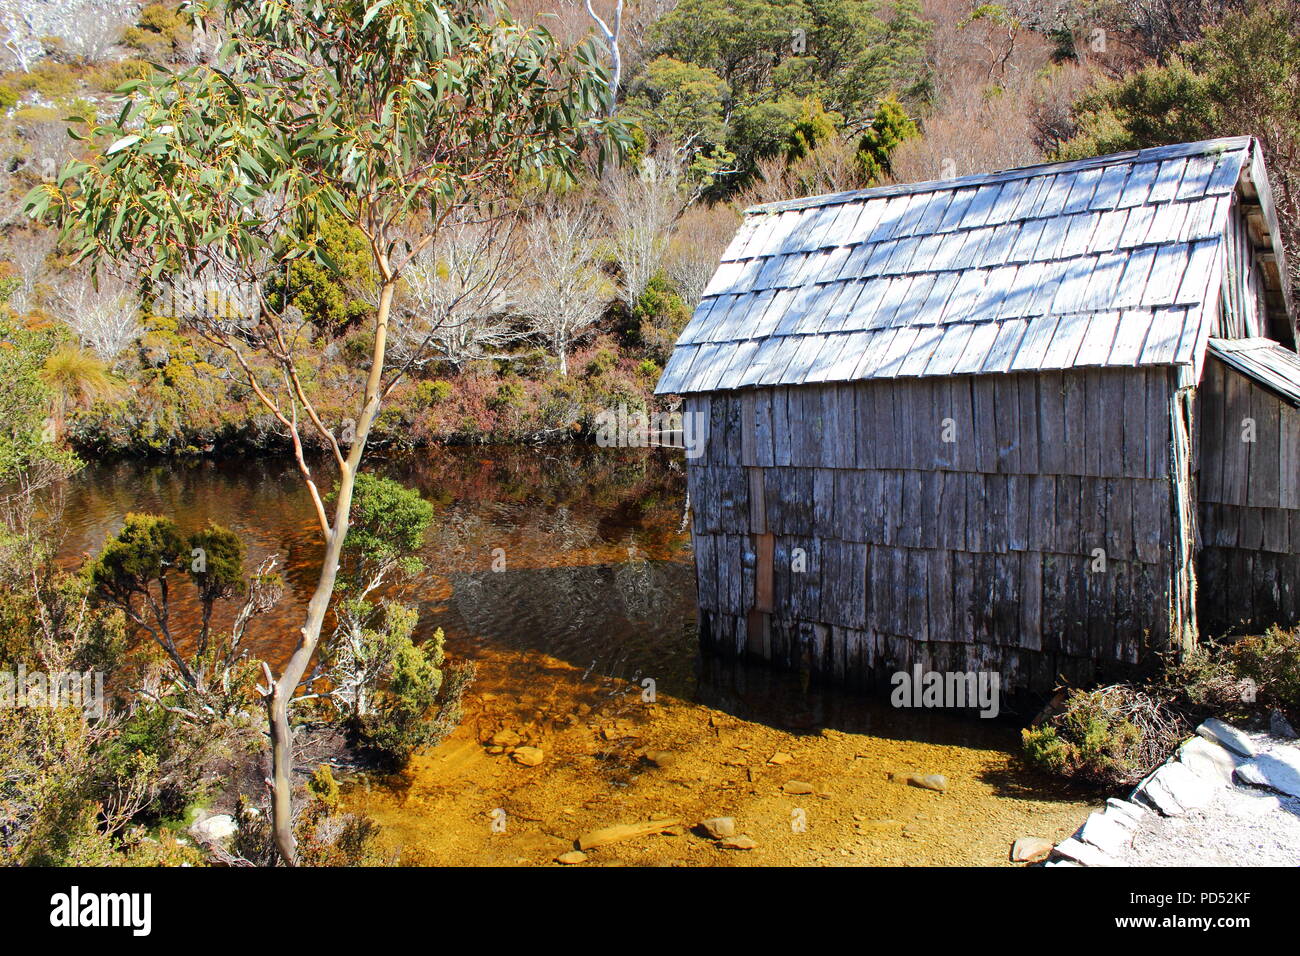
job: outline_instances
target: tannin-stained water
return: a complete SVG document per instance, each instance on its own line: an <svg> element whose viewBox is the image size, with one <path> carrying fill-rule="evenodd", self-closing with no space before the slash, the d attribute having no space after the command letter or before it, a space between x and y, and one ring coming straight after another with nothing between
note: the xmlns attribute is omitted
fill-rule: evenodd
<svg viewBox="0 0 1300 956"><path fill-rule="evenodd" d="M636 780L654 807L684 788L699 797L750 786L751 801L767 800L759 776L779 785L761 748L804 748L804 775L852 776L851 800L881 805L855 814L846 838L859 839L848 862L897 862L898 840L915 855L921 846L900 827L936 827L926 846L930 862L994 862L1005 835L1038 829L1067 831L1084 808L1058 783L1027 772L1019 758L1016 722L891 707L886 699L819 687L766 668L701 659L696 645L693 558L684 519L684 461L674 452L558 447L472 447L431 449L401 461L374 461L371 468L417 488L436 508L421 556L425 569L407 588L420 613L419 636L443 628L449 654L480 662L463 730L431 755L417 758L406 774L353 789L357 804L385 824L412 862L543 862L584 816L613 812ZM322 545L296 466L284 459L92 463L66 487L61 554L67 564L94 554L132 511L167 515L188 532L214 521L235 530L247 543L249 571L273 555L288 585L279 606L253 622L246 643L252 653L277 665L287 657L316 579ZM482 813L532 800L532 845L451 836L458 829L478 834ZM970 777L971 789L943 795L956 815L933 818L924 808L937 797L884 781L895 768ZM544 768L525 768L484 754L481 742L499 727L519 727L549 752ZM635 772L637 755L661 737L684 758L659 781ZM610 688L638 686L651 677L661 705L652 712L610 706ZM630 716L641 723L614 760L607 726ZM795 848L754 862L823 862ZM182 598L173 629L180 634L195 620L195 606ZM709 769L716 761L744 778L714 781ZM852 751L843 770L834 743L837 739ZM783 834L785 808L774 813ZM552 780L555 794L536 783Z"/></svg>

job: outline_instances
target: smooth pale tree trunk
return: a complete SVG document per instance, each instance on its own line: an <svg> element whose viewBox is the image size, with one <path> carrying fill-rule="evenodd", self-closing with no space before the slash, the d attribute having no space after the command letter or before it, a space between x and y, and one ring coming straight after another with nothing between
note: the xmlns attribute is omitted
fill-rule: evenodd
<svg viewBox="0 0 1300 956"><path fill-rule="evenodd" d="M327 540L319 580L308 605L306 621L300 630L298 643L280 678L274 682L267 702L272 756L272 822L274 841L284 862L291 866L296 864L296 840L293 827L292 738L288 707L318 646L320 635L335 587L342 548L349 526L350 508L357 474L371 427L378 413L389 317L396 283L390 278L381 287L371 365L365 392L365 403L355 440L340 471L332 530Z"/></svg>

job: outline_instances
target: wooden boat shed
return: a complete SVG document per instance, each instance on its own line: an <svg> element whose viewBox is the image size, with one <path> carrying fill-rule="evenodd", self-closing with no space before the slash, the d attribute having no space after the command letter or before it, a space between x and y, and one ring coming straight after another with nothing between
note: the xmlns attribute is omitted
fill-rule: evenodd
<svg viewBox="0 0 1300 956"><path fill-rule="evenodd" d="M1004 689L1039 691L1120 673L1208 633L1300 620L1300 361L1285 262L1260 148L1253 139L1233 137L975 176L802 199L749 209L659 381L658 394L683 396L686 411L709 423L704 453L687 463L702 643L724 653L749 654L849 683L882 683L899 670L1000 671Z"/></svg>

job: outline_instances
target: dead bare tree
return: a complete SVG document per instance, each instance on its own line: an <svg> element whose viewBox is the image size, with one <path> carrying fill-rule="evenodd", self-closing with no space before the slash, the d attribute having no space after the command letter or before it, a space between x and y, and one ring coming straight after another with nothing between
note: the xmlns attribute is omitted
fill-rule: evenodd
<svg viewBox="0 0 1300 956"><path fill-rule="evenodd" d="M612 247L615 261L621 273L621 299L629 310L634 308L650 280L662 265L673 225L686 205L680 189L681 176L675 162L646 157L639 170L621 168L611 171L602 184L608 218L612 233Z"/></svg>
<svg viewBox="0 0 1300 956"><path fill-rule="evenodd" d="M517 219L512 215L484 219L461 217L439 229L436 238L412 258L395 304L406 320L396 327L391 352L396 362L417 369L441 358L457 369L504 346L516 337L508 316L523 264L516 237Z"/></svg>
<svg viewBox="0 0 1300 956"><path fill-rule="evenodd" d="M676 286L687 306L692 309L698 304L723 252L734 234L738 223L738 218L734 209L727 205L720 204L713 206L695 205L687 209L677 222L665 253L665 270Z"/></svg>
<svg viewBox="0 0 1300 956"><path fill-rule="evenodd" d="M594 252L597 241L597 217L590 208L580 208L560 201L539 212L529 223L526 230L528 256L533 272L522 293L521 310L531 331L544 339L558 358L561 375L567 375L568 355L574 344L587 334L601 317L609 297L609 285L595 261Z"/></svg>
<svg viewBox="0 0 1300 956"><path fill-rule="evenodd" d="M128 346L139 338L143 330L136 292L125 283L100 281L98 287L87 278L83 277L66 284L58 290L57 297L63 318L85 346L95 352L103 361L111 366Z"/></svg>
<svg viewBox="0 0 1300 956"><path fill-rule="evenodd" d="M55 233L42 228L10 232L4 253L0 257L10 264L17 283L10 294L9 306L20 315L30 312L37 305L42 285L49 273L48 259L55 246Z"/></svg>

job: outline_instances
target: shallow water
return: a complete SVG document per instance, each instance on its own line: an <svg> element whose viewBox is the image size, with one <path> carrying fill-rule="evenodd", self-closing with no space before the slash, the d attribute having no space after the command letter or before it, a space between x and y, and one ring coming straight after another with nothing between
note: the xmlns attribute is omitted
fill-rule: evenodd
<svg viewBox="0 0 1300 956"><path fill-rule="evenodd" d="M435 505L435 518L421 554L426 569L410 586L409 599L419 604L421 636L443 628L449 654L481 663L463 729L432 756L417 759L409 773L354 790L354 799L417 852L413 859L473 862L484 849L476 842L458 849L436 820L462 820L468 832L477 832L475 790L493 806L533 799L537 817L554 816L563 801L600 807L632 779L599 743L601 722L632 711L609 708L611 690L651 678L662 700L683 705L664 709L639 732L689 755L690 785L646 782L648 806L679 785L706 794L719 746L705 741L723 714L754 747L803 747L811 766L836 766L843 754L816 750L819 733L840 734L857 781L851 799L876 803L891 824L903 805L930 799L884 783L890 770L945 770L968 781L947 797L952 813L928 849L932 862L995 862L1005 836L1037 818L1065 826L1079 810L1068 787L1025 771L1019 761L1017 720L894 708L886 700L820 687L764 667L700 658L695 635L695 594L689 534L684 528L684 461L668 452L579 448L472 448L435 449L415 458L371 466L418 489ZM180 463L124 461L89 465L66 488L61 554L68 564L95 552L131 511L170 515L186 531L217 521L245 537L249 569L274 555L289 585L279 606L253 622L246 642L252 652L276 663L287 657L316 577L320 545L312 513L291 461L228 460ZM478 743L496 727L533 727L558 762L531 777L512 764L486 759ZM894 861L897 839L862 843L863 862ZM529 853L512 848L499 862L524 862ZM978 834L990 818L1003 821L1002 832ZM914 826L940 826L915 807ZM587 701L592 716L563 722ZM435 815L428 801L431 792L446 796ZM177 613L180 624L195 613L191 604ZM913 839L903 860L920 853ZM787 853L768 862L799 862ZM848 838L862 837L860 820Z"/></svg>
<svg viewBox="0 0 1300 956"><path fill-rule="evenodd" d="M436 449L403 461L373 463L378 470L420 490L435 505L435 517L420 555L426 570L410 585L408 597L420 607L420 636L442 627L452 654L477 658L497 652L522 652L564 661L589 678L654 679L657 692L699 701L742 716L793 728L827 725L894 736L1006 746L1015 734L1011 725L925 711L897 711L883 700L808 685L796 675L700 658L695 637L695 594L689 535L683 521L685 483L682 458L667 452L566 447L552 448L480 447ZM248 568L273 555L289 584L281 603L249 628L250 651L275 663L286 658L317 574L320 544L314 520L296 468L286 460L92 463L71 481L66 493L61 553L68 562L94 554L132 511L168 515L187 531L218 521L239 533L248 545ZM194 608L182 603L180 620ZM492 687L507 694L523 688Z"/></svg>

